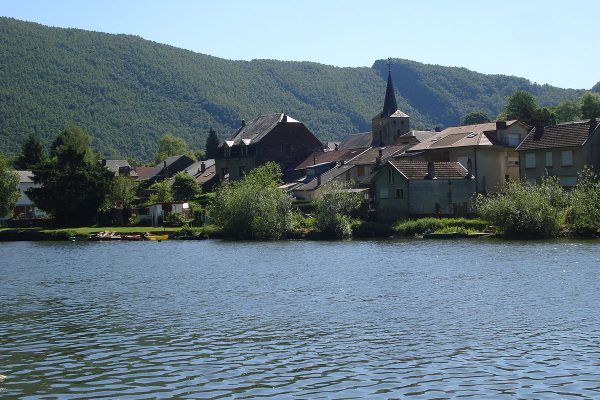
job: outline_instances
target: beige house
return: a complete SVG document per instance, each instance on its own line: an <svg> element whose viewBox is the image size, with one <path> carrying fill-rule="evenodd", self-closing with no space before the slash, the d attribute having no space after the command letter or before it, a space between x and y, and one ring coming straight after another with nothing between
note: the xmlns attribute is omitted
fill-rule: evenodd
<svg viewBox="0 0 600 400"><path fill-rule="evenodd" d="M476 178L476 192L495 192L506 180L519 180L519 157L515 149L528 133L529 125L516 120L451 127L447 128L409 149L401 158L417 161L458 162L471 171Z"/></svg>
<svg viewBox="0 0 600 400"><path fill-rule="evenodd" d="M585 166L591 166L598 175L600 171L600 123L594 119L586 121L570 122L551 126L534 128L518 147L521 177L530 182L537 182L546 172L550 175L558 176L562 186L567 187L575 186L577 182L577 173Z"/></svg>
<svg viewBox="0 0 600 400"><path fill-rule="evenodd" d="M372 188L374 195L374 206L378 219L391 221L414 216L439 215L464 215L470 211L472 199L475 192L475 180L459 162L440 162L400 161L390 160L376 172L372 179Z"/></svg>

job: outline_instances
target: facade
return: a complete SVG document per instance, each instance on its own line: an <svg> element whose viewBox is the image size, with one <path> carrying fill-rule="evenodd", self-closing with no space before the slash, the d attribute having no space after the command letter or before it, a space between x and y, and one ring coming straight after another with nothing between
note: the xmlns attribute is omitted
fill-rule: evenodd
<svg viewBox="0 0 600 400"><path fill-rule="evenodd" d="M436 162L402 161L390 160L376 172L372 179L372 190L374 194L374 205L378 219L390 221L401 219L413 216L423 216L434 215L439 216L464 215L470 211L473 196L475 192L475 179L459 162Z"/></svg>
<svg viewBox="0 0 600 400"><path fill-rule="evenodd" d="M517 149L520 161L520 170L522 178L533 183L538 181L546 174L559 177L562 187L572 187L576 185L578 172L585 166L591 166L597 175L600 171L600 124L595 118L587 121L570 122L546 127L534 127Z"/></svg>
<svg viewBox="0 0 600 400"><path fill-rule="evenodd" d="M519 156L515 149L528 134L529 126L516 120L451 127L447 128L409 149L401 158L417 161L459 162L466 168L470 168L476 179L476 191L484 193L497 191L500 186L507 180L520 180Z"/></svg>
<svg viewBox="0 0 600 400"><path fill-rule="evenodd" d="M226 179L235 180L242 178L249 171L270 161L275 162L280 165L287 180L288 172L314 152L322 149L322 143L300 122L283 113L261 116L247 123L243 121L241 127L219 146L216 161L216 173L220 180Z"/></svg>
<svg viewBox="0 0 600 400"><path fill-rule="evenodd" d="M25 170L17 170L16 172L19 177L19 186L20 196L15 205L13 212L13 217L21 219L29 219L42 218L46 217L46 213L38 209L36 209L33 203L26 194L27 189L40 187L42 185L33 183L33 172Z"/></svg>

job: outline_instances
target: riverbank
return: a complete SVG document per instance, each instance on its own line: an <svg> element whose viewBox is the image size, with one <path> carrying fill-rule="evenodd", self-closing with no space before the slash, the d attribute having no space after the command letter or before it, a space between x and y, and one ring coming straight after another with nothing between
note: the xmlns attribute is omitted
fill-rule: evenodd
<svg viewBox="0 0 600 400"><path fill-rule="evenodd" d="M86 239L100 232L105 232L109 231L117 234L138 235L150 234L155 235L173 235L179 232L182 228L162 227L82 227L78 228L49 229L41 228L6 228L0 229L0 241L44 241L63 240L78 239L76 240Z"/></svg>

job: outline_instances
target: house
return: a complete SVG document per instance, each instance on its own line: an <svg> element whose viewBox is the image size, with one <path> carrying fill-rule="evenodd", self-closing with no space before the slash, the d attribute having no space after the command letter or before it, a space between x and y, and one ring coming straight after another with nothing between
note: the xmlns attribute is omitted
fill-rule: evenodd
<svg viewBox="0 0 600 400"><path fill-rule="evenodd" d="M216 172L219 179L237 180L241 178L252 169L271 161L280 165L285 178L288 172L314 152L322 149L323 145L308 129L305 125L283 113L261 116L247 123L242 121L241 126L227 139L219 145L216 161Z"/></svg>
<svg viewBox="0 0 600 400"><path fill-rule="evenodd" d="M46 218L46 213L36 208L32 201L29 198L26 193L27 189L41 187L41 184L37 184L33 182L33 172L26 170L13 171L19 176L19 186L20 196L17 201L13 210L13 218L25 219Z"/></svg>
<svg viewBox="0 0 600 400"><path fill-rule="evenodd" d="M515 149L528 134L529 126L517 120L511 121L500 121L488 123L448 127L409 149L400 158L416 161L459 162L467 169L471 163L472 172L476 177L476 192L492 192L496 190L507 180L519 180L519 157Z"/></svg>
<svg viewBox="0 0 600 400"><path fill-rule="evenodd" d="M347 164L335 164L334 168L328 168L323 172L314 170L320 168L320 164L307 168L307 176L296 182L298 184L286 187L296 199L311 200L318 197L320 190L328 183L332 181L345 182L352 182L351 177L350 170L355 166Z"/></svg>
<svg viewBox="0 0 600 400"><path fill-rule="evenodd" d="M188 203L159 203L157 204L153 204L148 207L148 214L140 215L140 220L149 220L152 226L162 226L170 214L177 214L186 216L190 217L191 213Z"/></svg>
<svg viewBox="0 0 600 400"><path fill-rule="evenodd" d="M194 177L196 181L202 188L203 192L209 192L213 190L214 186L218 183L218 179L216 173L215 159L209 159L207 160L197 161L185 169L184 171Z"/></svg>
<svg viewBox="0 0 600 400"><path fill-rule="evenodd" d="M559 177L562 187L572 187L576 185L578 172L586 165L592 167L597 175L600 171L600 123L595 119L585 121L569 122L551 126L540 126L533 128L527 136L517 148L520 162L520 171L522 178L530 182L536 182L547 173L551 175Z"/></svg>
<svg viewBox="0 0 600 400"><path fill-rule="evenodd" d="M412 216L443 215L464 215L470 210L472 199L475 192L475 180L468 170L458 162L434 162L389 160L386 164L375 173L371 180L374 197L374 205L378 219L392 221Z"/></svg>
<svg viewBox="0 0 600 400"><path fill-rule="evenodd" d="M136 169L138 176L138 180L142 181L157 182L171 177L193 164L194 162L190 157L183 155L171 156L159 163L155 166L150 168L140 168Z"/></svg>
<svg viewBox="0 0 600 400"><path fill-rule="evenodd" d="M102 159L97 161L99 165L103 166L110 171L116 176L129 176L135 178L139 177L137 173L127 160L116 160Z"/></svg>

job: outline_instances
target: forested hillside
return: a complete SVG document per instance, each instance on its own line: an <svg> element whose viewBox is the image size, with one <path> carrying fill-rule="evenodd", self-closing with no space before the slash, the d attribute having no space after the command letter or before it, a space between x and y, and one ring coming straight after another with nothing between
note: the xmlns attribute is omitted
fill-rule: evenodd
<svg viewBox="0 0 600 400"><path fill-rule="evenodd" d="M29 132L35 133L48 144L67 124L76 124L94 136L93 148L109 157L130 156L150 161L156 149L158 137L168 133L182 137L194 148L201 149L211 126L222 137L227 136L244 119L251 119L261 114L284 111L304 123L322 140L336 139L346 134L370 129L370 119L382 108L387 72L387 61L376 61L373 68L341 68L308 62L284 62L272 60L232 61L191 52L127 35L115 35L71 29L53 28L7 18L0 18L0 153L16 153ZM395 59L392 68L400 108L411 116L411 125L425 128L459 123L461 117L471 111L482 110L495 117L504 106L507 98L514 90L527 90L533 93L541 105L553 105L563 100L579 98L582 91L533 84L522 78L476 73L463 68L448 68Z"/></svg>

